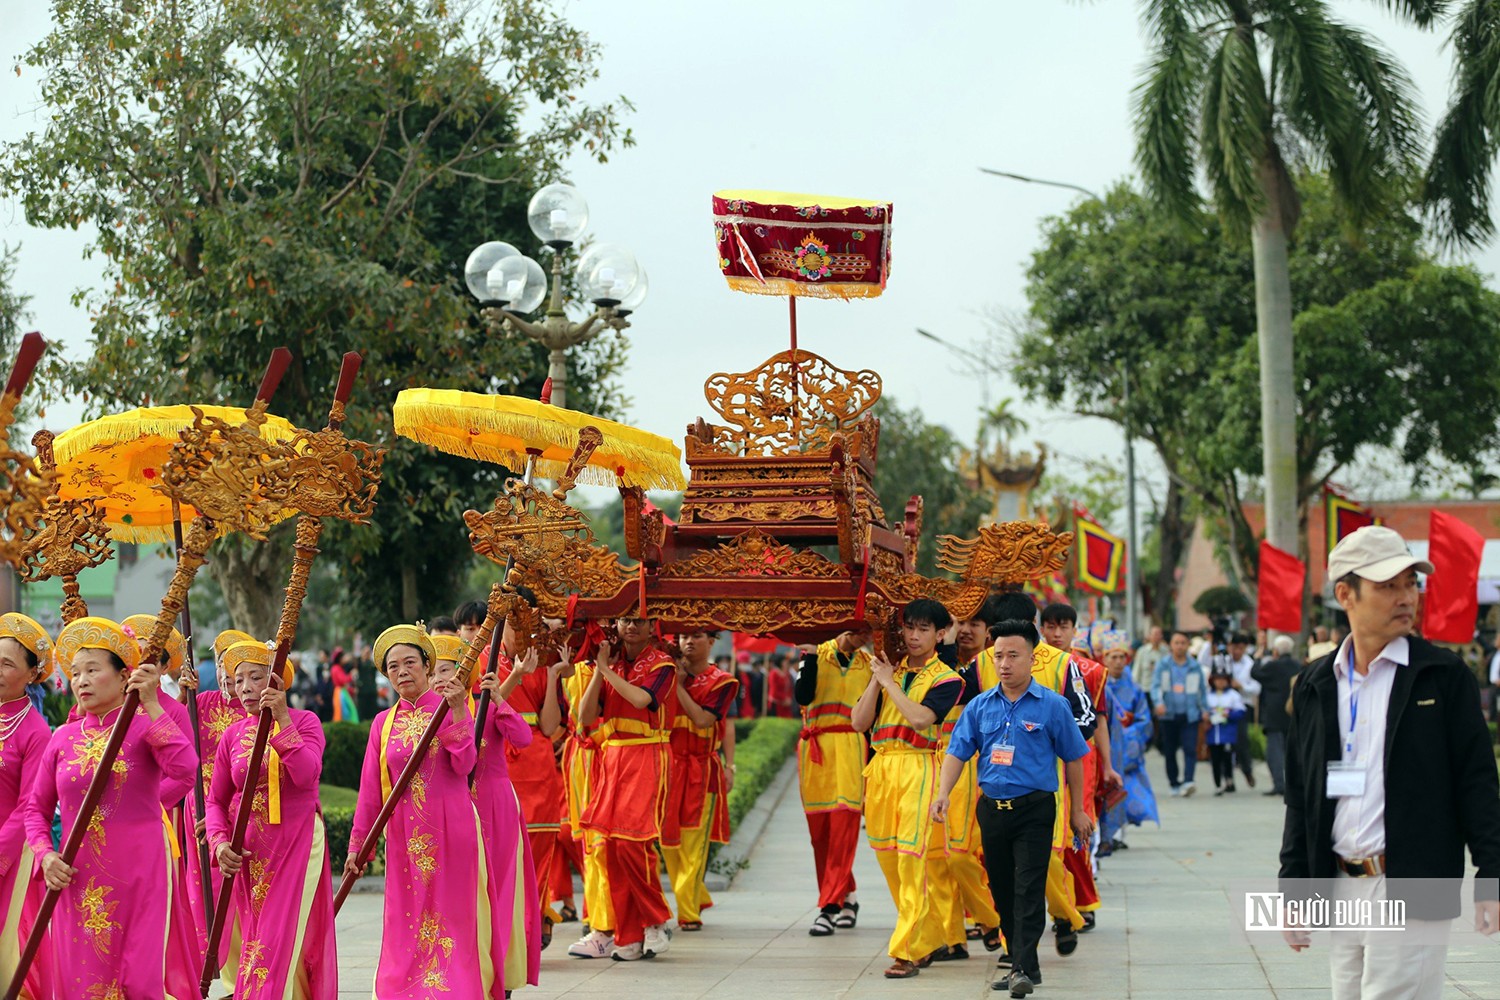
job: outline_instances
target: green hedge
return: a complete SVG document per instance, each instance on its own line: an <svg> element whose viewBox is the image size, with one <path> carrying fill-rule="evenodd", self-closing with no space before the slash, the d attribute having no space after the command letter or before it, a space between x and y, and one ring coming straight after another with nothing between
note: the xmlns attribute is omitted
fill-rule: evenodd
<svg viewBox="0 0 1500 1000"><path fill-rule="evenodd" d="M795 752L801 721L794 719L766 718L755 720L743 742L738 742L738 722L735 755L735 784L728 796L728 809L731 829L735 829L774 779L789 756Z"/></svg>
<svg viewBox="0 0 1500 1000"><path fill-rule="evenodd" d="M345 722L323 723L325 743L322 777L324 783L358 790L364 757L370 730L370 722L353 723Z"/></svg>

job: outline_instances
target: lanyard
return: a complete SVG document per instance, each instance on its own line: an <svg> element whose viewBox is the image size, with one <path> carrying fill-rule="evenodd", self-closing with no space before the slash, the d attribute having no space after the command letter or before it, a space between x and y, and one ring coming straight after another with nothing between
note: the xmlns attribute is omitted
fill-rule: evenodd
<svg viewBox="0 0 1500 1000"><path fill-rule="evenodd" d="M1000 693L1001 701L1005 708L1004 728L1000 736L1002 744L1006 743L1012 727L1012 719L1021 698L1025 696L1025 691L1013 702L1006 698L1003 692Z"/></svg>
<svg viewBox="0 0 1500 1000"><path fill-rule="evenodd" d="M1357 686L1353 645L1351 641L1348 662L1348 677L1350 713L1350 722L1345 744L1345 759L1352 761L1354 757L1354 738L1358 709L1358 689L1363 687L1363 678Z"/></svg>

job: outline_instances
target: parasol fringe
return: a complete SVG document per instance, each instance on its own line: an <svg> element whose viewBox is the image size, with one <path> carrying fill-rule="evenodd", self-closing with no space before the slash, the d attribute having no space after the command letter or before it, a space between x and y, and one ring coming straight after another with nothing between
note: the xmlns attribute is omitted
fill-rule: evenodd
<svg viewBox="0 0 1500 1000"><path fill-rule="evenodd" d="M595 454L598 464L583 467L576 480L586 485L613 486L620 483L652 490L682 490L685 485L678 449L656 436L630 427L605 431L606 439ZM396 433L456 455L505 466L519 473L526 463L526 451L462 441L453 433L433 433L432 427L454 426L455 408L454 403L417 401L410 397L399 399L393 415ZM465 409L464 422L477 434L498 434L524 441L547 441L570 451L576 442L577 431L591 422L589 415L553 408L539 417L522 411ZM536 475L554 479L566 469L567 459L537 458ZM667 444L671 451L664 451L661 443L631 441L622 434L623 429ZM578 425L569 428L571 440L558 440L557 419ZM615 469L624 466L624 476L616 476Z"/></svg>
<svg viewBox="0 0 1500 1000"><path fill-rule="evenodd" d="M834 282L825 284L795 281L783 278L767 277L763 283L751 277L725 275L725 279L732 290L752 294L783 297L787 296L850 300L860 298L875 298L885 290L880 285L871 283Z"/></svg>
<svg viewBox="0 0 1500 1000"><path fill-rule="evenodd" d="M63 432L56 437L53 446L56 462L60 467L84 452L97 447L111 447L135 437L175 437L179 432L193 424L194 416L191 406L180 404L170 406L141 408L92 420ZM269 414L267 420L260 428L260 436L267 441L283 440L291 433L284 421ZM227 409L244 418L245 407L198 406L208 415L219 415Z"/></svg>

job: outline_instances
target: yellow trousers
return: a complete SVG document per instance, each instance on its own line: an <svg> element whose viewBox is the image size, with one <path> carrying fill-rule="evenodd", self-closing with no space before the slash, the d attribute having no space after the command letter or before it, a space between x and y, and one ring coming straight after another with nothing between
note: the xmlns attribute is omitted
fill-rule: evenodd
<svg viewBox="0 0 1500 1000"><path fill-rule="evenodd" d="M923 856L885 850L875 852L897 910L896 926L890 938L888 952L892 958L916 962L937 950L941 943L932 919L927 879L926 860Z"/></svg>
<svg viewBox="0 0 1500 1000"><path fill-rule="evenodd" d="M1073 901L1073 894L1069 876L1063 863L1061 851L1054 849L1050 857L1045 890L1048 912L1053 919L1067 919L1075 931L1083 927L1085 921Z"/></svg>
<svg viewBox="0 0 1500 1000"><path fill-rule="evenodd" d="M601 834L591 831L585 834L584 867L583 875L585 915L591 930L613 931L615 927L615 916L605 868L603 838Z"/></svg>
<svg viewBox="0 0 1500 1000"><path fill-rule="evenodd" d="M988 885L987 875L978 857L972 854L948 849L953 839L948 833L946 825L934 823L926 858L930 917L938 943L950 946L966 945L965 912L971 915L976 923L987 929L998 927L999 920Z"/></svg>
<svg viewBox="0 0 1500 1000"><path fill-rule="evenodd" d="M679 847L660 846L660 850L663 857L676 901L678 924L700 922L702 908L712 905L712 900L706 888L705 877L709 844L707 823L697 828L681 828Z"/></svg>

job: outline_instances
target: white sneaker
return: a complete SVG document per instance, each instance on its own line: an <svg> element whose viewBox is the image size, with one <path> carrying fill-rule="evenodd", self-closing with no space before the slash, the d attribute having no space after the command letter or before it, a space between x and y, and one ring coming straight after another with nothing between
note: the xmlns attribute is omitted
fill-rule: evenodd
<svg viewBox="0 0 1500 1000"><path fill-rule="evenodd" d="M643 948L648 957L655 956L665 953L670 947L670 934L664 925L656 925L645 929Z"/></svg>
<svg viewBox="0 0 1500 1000"><path fill-rule="evenodd" d="M614 934L600 931L592 931L569 947L567 951L570 956L589 959L593 959L609 957L614 947Z"/></svg>
<svg viewBox="0 0 1500 1000"><path fill-rule="evenodd" d="M1181 797L1183 793L1181 786L1171 787L1170 796L1173 797Z"/></svg>
<svg viewBox="0 0 1500 1000"><path fill-rule="evenodd" d="M639 942L623 946L614 946L610 956L616 961L636 961L645 958L653 957L652 953L645 950L642 943Z"/></svg>
<svg viewBox="0 0 1500 1000"><path fill-rule="evenodd" d="M1196 790L1195 783L1191 781L1186 781L1181 787L1181 793L1183 797L1190 797L1194 795Z"/></svg>

